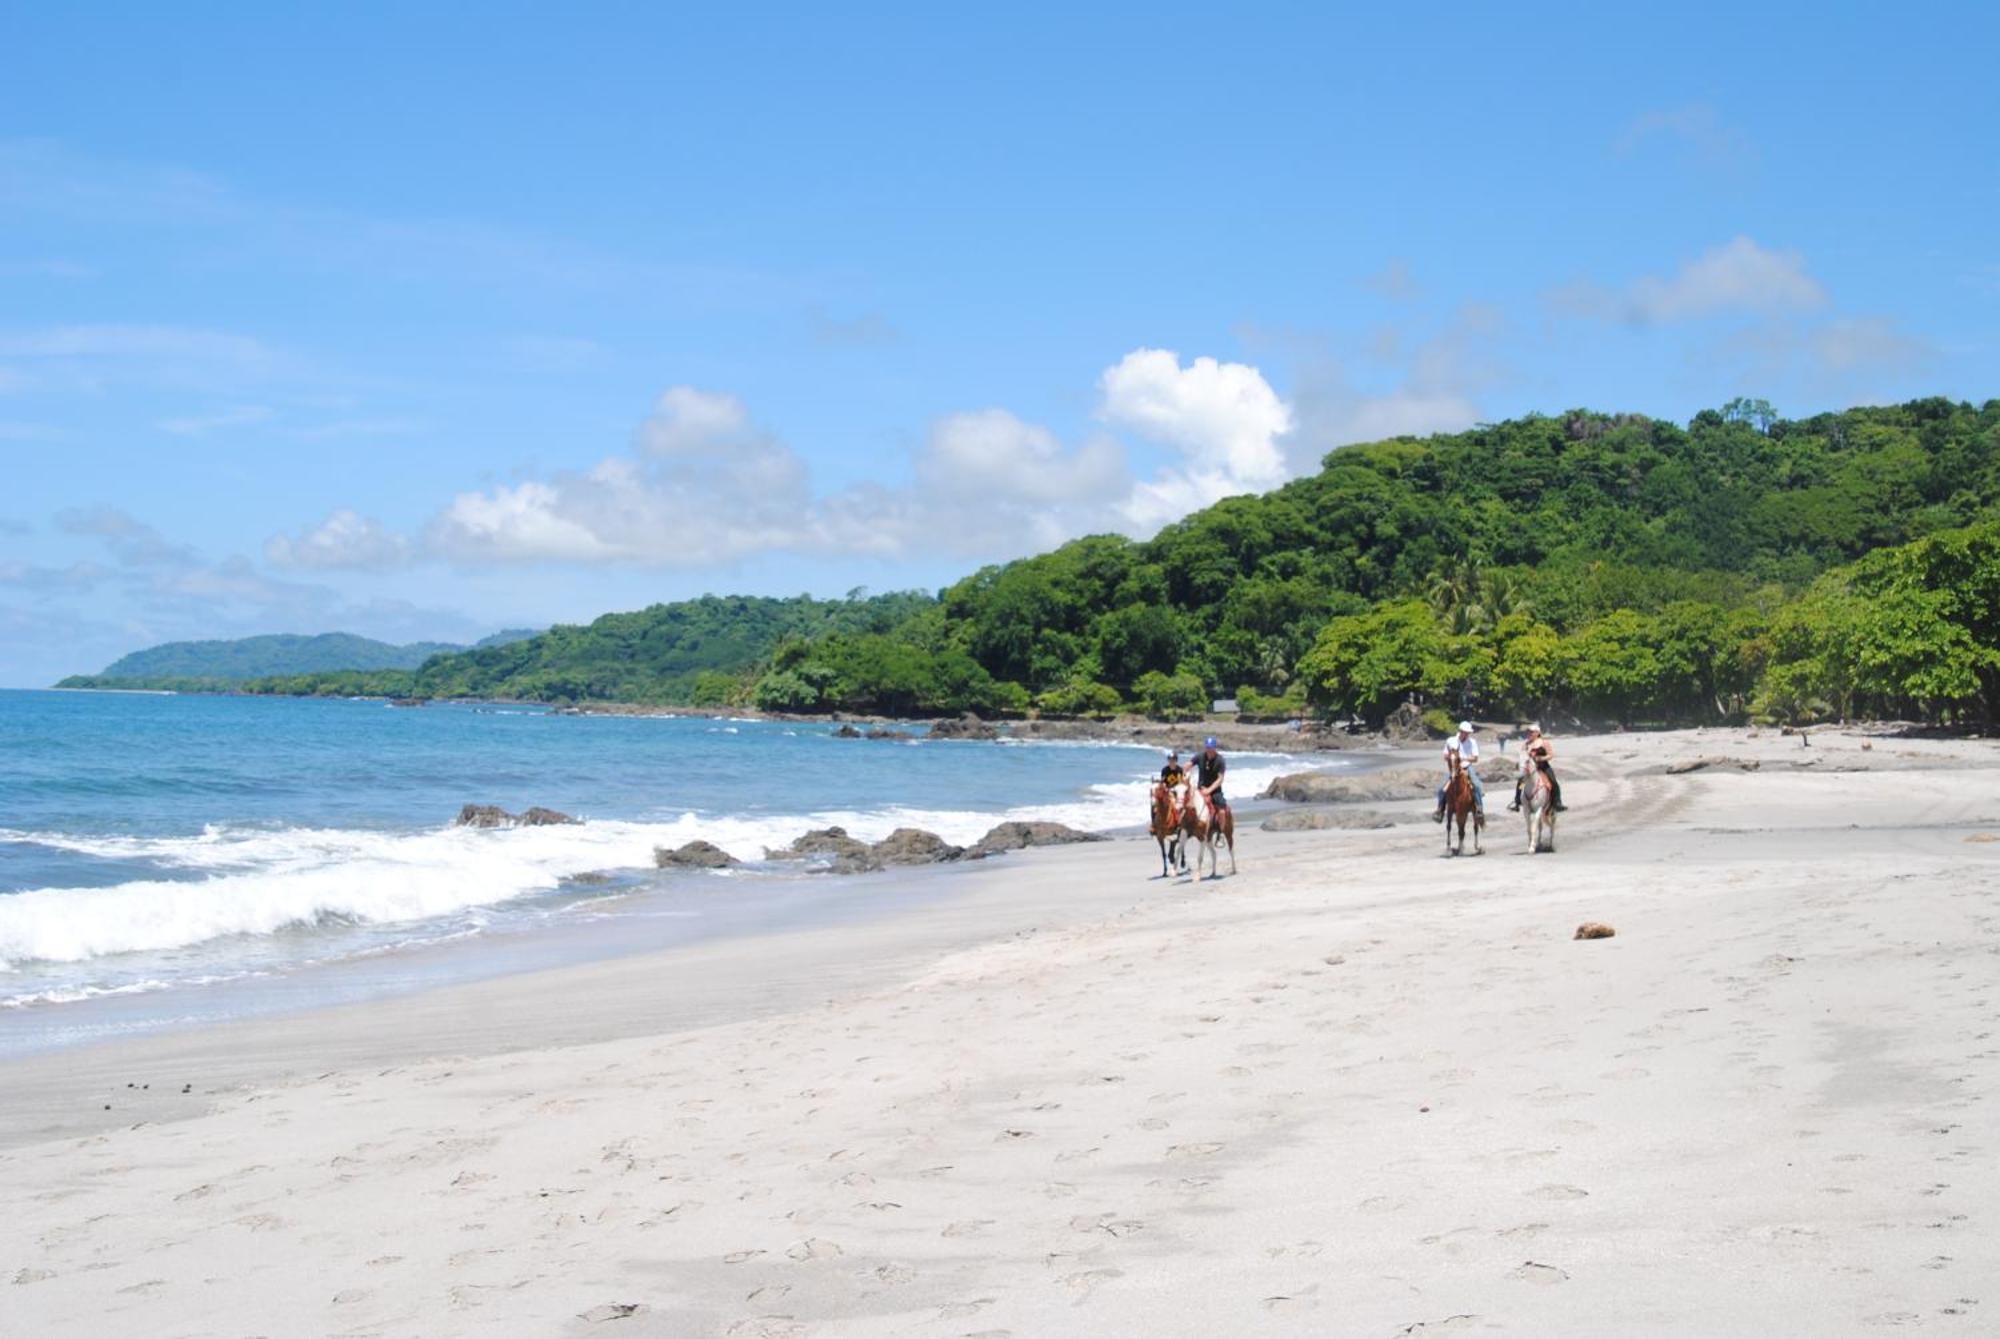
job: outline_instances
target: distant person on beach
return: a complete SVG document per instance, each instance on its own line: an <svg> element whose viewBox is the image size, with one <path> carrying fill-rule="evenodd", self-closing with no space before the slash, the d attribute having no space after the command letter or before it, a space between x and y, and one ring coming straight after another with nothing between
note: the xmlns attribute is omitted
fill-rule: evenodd
<svg viewBox="0 0 2000 1339"><path fill-rule="evenodd" d="M1517 782L1513 800L1508 807L1510 811L1520 811L1525 780L1531 767L1540 767L1550 784L1553 807L1558 813L1567 809L1561 796L1560 784L1552 769L1553 745L1537 722L1528 726L1517 756Z"/></svg>
<svg viewBox="0 0 2000 1339"><path fill-rule="evenodd" d="M1443 754L1446 770L1446 783L1439 786L1437 792L1437 806L1433 817L1435 822L1443 822L1445 815L1445 793L1450 777L1454 754L1468 775L1474 792L1475 809L1480 823L1484 820L1483 786L1477 771L1478 749L1471 721L1460 721L1457 735L1447 740L1443 748Z"/></svg>
<svg viewBox="0 0 2000 1339"><path fill-rule="evenodd" d="M1198 788L1218 812L1227 809L1229 805L1222 788L1227 764L1218 751L1218 740L1212 736L1204 740L1204 747L1196 756L1194 762Z"/></svg>

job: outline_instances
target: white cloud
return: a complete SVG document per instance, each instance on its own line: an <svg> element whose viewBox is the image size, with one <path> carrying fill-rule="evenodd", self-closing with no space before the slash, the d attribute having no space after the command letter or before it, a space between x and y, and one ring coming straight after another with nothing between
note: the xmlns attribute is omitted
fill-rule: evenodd
<svg viewBox="0 0 2000 1339"><path fill-rule="evenodd" d="M1402 303L1411 302L1421 296L1422 289L1415 279L1408 262L1400 257L1390 259L1383 269L1363 279L1364 287L1391 301Z"/></svg>
<svg viewBox="0 0 2000 1339"><path fill-rule="evenodd" d="M1110 437L1094 437L1075 452L1068 452L1050 430L1024 421L1004 409L996 408L950 415L935 423L916 467L922 490L943 497L990 503L1023 502L1041 505L1100 504L1122 493L1131 484L1122 448Z"/></svg>
<svg viewBox="0 0 2000 1339"><path fill-rule="evenodd" d="M836 546L814 505L803 460L752 422L746 408L735 397L678 386L666 392L636 434L634 456L609 457L589 469L458 496L430 525L426 542L435 551L459 561L539 561L618 562L685 567L719 565L774 550L810 551Z"/></svg>
<svg viewBox="0 0 2000 1339"><path fill-rule="evenodd" d="M832 348L864 348L895 344L900 338L900 332L885 316L876 312L863 313L850 318L840 318L829 315L823 308L815 307L808 312L809 329L813 341L820 346Z"/></svg>
<svg viewBox="0 0 2000 1339"><path fill-rule="evenodd" d="M1293 430L1293 413L1255 367L1199 356L1184 368L1173 351L1143 348L1127 355L1101 376L1099 417L1180 451L1182 463L1137 486L1121 510L1131 525L1144 531L1225 496L1268 488L1284 481L1288 473L1281 440Z"/></svg>
<svg viewBox="0 0 2000 1339"><path fill-rule="evenodd" d="M1630 156L1658 140L1685 147L1705 167L1725 169L1743 169L1755 166L1758 150L1745 132L1724 122L1718 110L1709 103L1693 103L1676 108L1648 113L1634 120L1614 141L1614 150L1622 156Z"/></svg>
<svg viewBox="0 0 2000 1339"><path fill-rule="evenodd" d="M1767 249L1744 235L1690 260L1671 276L1643 276L1618 291L1585 280L1553 291L1547 296L1551 307L1571 315L1649 325L1744 313L1765 316L1811 311L1824 307L1830 301L1826 290L1808 271L1800 253Z"/></svg>
<svg viewBox="0 0 2000 1339"><path fill-rule="evenodd" d="M273 411L263 406L247 405L221 410L208 414L174 418L160 421L155 426L169 434L181 436L201 436L234 428L253 426L269 421L273 416Z"/></svg>
<svg viewBox="0 0 2000 1339"><path fill-rule="evenodd" d="M267 560L281 567L317 569L377 569L400 565L411 557L411 545L405 537L390 531L371 518L362 517L351 509L344 508L333 511L324 522L294 537L280 534L267 539L264 549Z"/></svg>
<svg viewBox="0 0 2000 1339"><path fill-rule="evenodd" d="M272 350L256 339L229 333L186 327L107 324L65 326L0 335L0 356L43 358L103 357L108 358L161 358L248 366L267 365L277 358Z"/></svg>

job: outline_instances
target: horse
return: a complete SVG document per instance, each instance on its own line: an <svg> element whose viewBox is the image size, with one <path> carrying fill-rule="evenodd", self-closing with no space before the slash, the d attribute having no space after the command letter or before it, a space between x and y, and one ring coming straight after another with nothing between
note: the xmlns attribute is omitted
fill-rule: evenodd
<svg viewBox="0 0 2000 1339"><path fill-rule="evenodd" d="M1153 786L1151 801L1150 831L1158 843L1162 859L1162 878L1169 877L1176 862L1184 873L1187 868L1184 838L1181 831L1181 814L1173 790L1163 782Z"/></svg>
<svg viewBox="0 0 2000 1339"><path fill-rule="evenodd" d="M1555 833L1557 814L1554 808L1554 787L1552 779L1541 764L1532 765L1522 783L1522 810L1526 829L1527 853L1531 855L1543 850L1552 853L1556 850Z"/></svg>
<svg viewBox="0 0 2000 1339"><path fill-rule="evenodd" d="M1233 812L1228 808L1217 809L1188 781L1182 788L1180 830L1184 839L1191 835L1199 844L1194 863L1194 882L1200 882L1203 856L1207 858L1211 878L1220 874L1215 846L1218 835L1227 843L1231 859L1232 875L1236 873L1233 834Z"/></svg>
<svg viewBox="0 0 2000 1339"><path fill-rule="evenodd" d="M1475 855L1484 854L1481 839L1483 816L1479 813L1472 779L1459 756L1451 752L1451 773L1445 787L1444 852L1447 857L1462 854L1468 817L1472 823ZM1456 842L1454 846L1454 820L1456 824Z"/></svg>

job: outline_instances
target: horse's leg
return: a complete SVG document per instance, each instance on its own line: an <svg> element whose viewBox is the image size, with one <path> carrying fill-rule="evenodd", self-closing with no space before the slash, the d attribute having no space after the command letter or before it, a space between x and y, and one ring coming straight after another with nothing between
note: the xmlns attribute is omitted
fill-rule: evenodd
<svg viewBox="0 0 2000 1339"><path fill-rule="evenodd" d="M1233 814L1229 820L1224 832L1231 858L1232 870L1232 875L1237 874L1237 867L1234 852L1233 825Z"/></svg>

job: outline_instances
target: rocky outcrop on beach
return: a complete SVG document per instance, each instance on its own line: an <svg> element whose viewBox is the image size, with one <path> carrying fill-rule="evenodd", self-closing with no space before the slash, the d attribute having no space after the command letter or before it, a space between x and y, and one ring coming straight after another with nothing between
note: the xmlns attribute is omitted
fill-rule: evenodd
<svg viewBox="0 0 2000 1339"><path fill-rule="evenodd" d="M1433 791L1441 779L1440 770L1424 767L1407 767L1355 774L1325 771L1288 774L1275 779L1255 798L1297 803L1341 803L1361 801L1370 802L1416 798Z"/></svg>
<svg viewBox="0 0 2000 1339"><path fill-rule="evenodd" d="M1340 829L1347 830L1373 830L1394 827L1399 820L1396 816L1373 810L1321 809L1284 809L1260 823L1261 830L1276 832Z"/></svg>
<svg viewBox="0 0 2000 1339"><path fill-rule="evenodd" d="M897 829L870 848L871 856L884 865L918 865L959 860L965 853L965 848L948 843L934 833L907 827Z"/></svg>
<svg viewBox="0 0 2000 1339"><path fill-rule="evenodd" d="M817 861L823 871L840 874L868 872L892 866L909 866L956 861L966 854L965 849L949 843L931 832L913 828L898 828L880 841L871 845L851 836L842 827L835 826L806 832L785 848L766 850L766 858L773 861Z"/></svg>
<svg viewBox="0 0 2000 1339"><path fill-rule="evenodd" d="M1103 834L1081 831L1060 823L1037 821L1008 821L996 826L964 853L968 859L979 859L1003 852L1031 847L1059 845L1108 840Z"/></svg>
<svg viewBox="0 0 2000 1339"><path fill-rule="evenodd" d="M454 825L485 829L518 826L543 826L577 824L581 820L548 808L535 806L518 815L494 805L468 804L461 808Z"/></svg>
<svg viewBox="0 0 2000 1339"><path fill-rule="evenodd" d="M659 868L719 869L741 864L737 858L706 840L694 839L675 849L656 847L654 851L655 866Z"/></svg>
<svg viewBox="0 0 2000 1339"><path fill-rule="evenodd" d="M973 713L968 712L955 719L949 718L934 722L929 729L929 737L935 739L997 740L1001 736L999 731Z"/></svg>

